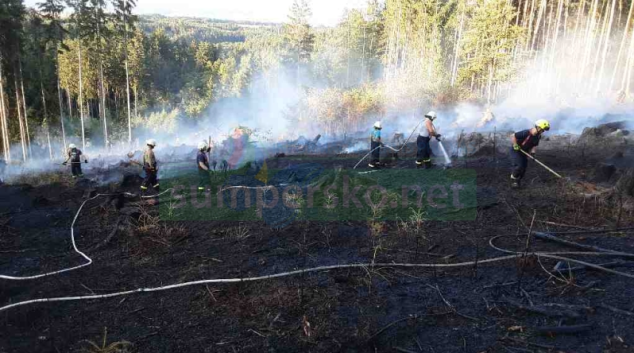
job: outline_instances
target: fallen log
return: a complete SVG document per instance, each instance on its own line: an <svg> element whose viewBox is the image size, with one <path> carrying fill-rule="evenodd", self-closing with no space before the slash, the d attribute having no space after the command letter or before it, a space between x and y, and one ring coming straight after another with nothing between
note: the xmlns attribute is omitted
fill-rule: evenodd
<svg viewBox="0 0 634 353"><path fill-rule="evenodd" d="M621 257L634 258L634 254L616 251L595 246L587 245L582 244L562 239L558 237L554 236L550 234L539 232L533 232L533 234L536 238L547 241L551 241L557 243L571 247L579 249L587 250L593 252L603 252L616 254L623 255Z"/></svg>

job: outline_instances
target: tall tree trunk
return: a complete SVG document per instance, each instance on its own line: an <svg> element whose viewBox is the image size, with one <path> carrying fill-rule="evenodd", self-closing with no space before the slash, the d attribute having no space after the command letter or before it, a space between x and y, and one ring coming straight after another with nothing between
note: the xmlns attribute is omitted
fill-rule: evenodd
<svg viewBox="0 0 634 353"><path fill-rule="evenodd" d="M529 4L530 0L525 0L523 9L522 18L521 24L522 28L526 28L528 23L528 12ZM519 5L518 8L519 10Z"/></svg>
<svg viewBox="0 0 634 353"><path fill-rule="evenodd" d="M490 63L489 66L489 72L487 86L487 104L489 107L491 103L492 93L493 73L493 64Z"/></svg>
<svg viewBox="0 0 634 353"><path fill-rule="evenodd" d="M18 56L19 71L20 77L21 95L23 107L23 114L25 127L26 141L28 156L30 159L32 156L32 151L30 139L30 133L28 121L27 107L25 98L24 83L22 72L22 67L21 60Z"/></svg>
<svg viewBox="0 0 634 353"><path fill-rule="evenodd" d="M101 35L100 24L101 19L99 16L101 8L101 4L99 4L99 7L95 7L95 16L97 19L97 30L98 52L100 64L99 91L99 105L98 103L99 111L99 115L103 122L104 130L104 147L108 150L108 132L106 112L105 95L104 84L103 61L102 39Z"/></svg>
<svg viewBox="0 0 634 353"><path fill-rule="evenodd" d="M614 68L610 82L609 91L613 89L617 73L619 70L619 66L624 49L627 41L628 33L632 17L632 13L634 9L634 1L632 1L629 10L624 31L619 50Z"/></svg>
<svg viewBox="0 0 634 353"><path fill-rule="evenodd" d="M551 34L553 30L553 19L555 10L554 5L550 5L550 10L547 14L547 20L546 31L544 36L545 40L541 63L539 87L545 87L544 94L549 95L550 93L550 88L551 78L549 74L549 61L549 54L551 50L552 44L552 36ZM544 84L543 80L547 80L548 81ZM552 50L556 50L553 47Z"/></svg>
<svg viewBox="0 0 634 353"><path fill-rule="evenodd" d="M531 3L530 16L528 24L527 31L528 35L526 37L526 41L524 51L528 51L529 47L532 42L532 36L531 34L533 30L534 15L535 7L536 0L532 0Z"/></svg>
<svg viewBox="0 0 634 353"><path fill-rule="evenodd" d="M595 55L592 67L592 71L590 73L590 83L589 87L593 90L589 93L597 93L596 82L597 79L596 74L598 70L600 60L600 55L602 52L602 48L604 44L605 34L607 30L607 26L609 14L607 10L609 3L610 2L606 1L605 6L603 10L603 18L601 28L599 32L599 42L594 51Z"/></svg>
<svg viewBox="0 0 634 353"><path fill-rule="evenodd" d="M100 67L101 94L101 111L103 120L104 128L104 142L106 150L108 150L109 141L108 130L107 118L106 105L106 97L103 81L104 83L103 66L103 62L101 62Z"/></svg>
<svg viewBox="0 0 634 353"><path fill-rule="evenodd" d="M126 94L127 104L128 126L128 142L130 146L132 142L131 119L131 115L130 92L129 74L128 61L128 49L127 45L128 41L128 24L127 22L128 20L124 10L124 23L125 21L124 28L124 48L125 60L126 82ZM125 0L124 8L127 9L127 0Z"/></svg>
<svg viewBox="0 0 634 353"><path fill-rule="evenodd" d="M537 39L537 35L539 31L542 18L547 6L547 2L546 0L542 0L539 11L537 19L537 22L534 29L531 45L531 56L533 52L534 52L536 39Z"/></svg>
<svg viewBox="0 0 634 353"><path fill-rule="evenodd" d="M553 32L552 43L552 47L549 66L549 73L554 72L555 57L558 48L557 43L559 35L559 32L561 24L561 19L563 12L563 0L558 0L558 7L557 11L555 27Z"/></svg>
<svg viewBox="0 0 634 353"><path fill-rule="evenodd" d="M51 160L53 159L53 155L51 147L50 138L50 123L48 118L48 114L47 105L44 87L43 82L41 66L41 62L39 71L40 77L40 87L42 98L43 107L44 113L44 120L46 123L45 125L48 143L49 156Z"/></svg>
<svg viewBox="0 0 634 353"><path fill-rule="evenodd" d="M67 98L68 102L69 112L69 119L72 120L72 100L70 92L70 89L66 89Z"/></svg>
<svg viewBox="0 0 634 353"><path fill-rule="evenodd" d="M621 22L623 7L623 0L619 0L618 15L615 17L617 17L617 21L616 28L620 28L621 26Z"/></svg>
<svg viewBox="0 0 634 353"><path fill-rule="evenodd" d="M577 16L574 29L573 35L572 48L572 52L571 57L574 58L578 58L578 52L580 48L580 46L578 40L580 36L579 35L580 24L582 20L582 19L581 15L584 13L585 9L585 0L582 0L581 3L580 7L577 11Z"/></svg>
<svg viewBox="0 0 634 353"><path fill-rule="evenodd" d="M365 82L366 61L365 59L366 47L366 39L367 25L364 19L363 26L364 26L363 31L363 40L362 55L361 76L360 78L362 82ZM136 108L136 103L135 106Z"/></svg>
<svg viewBox="0 0 634 353"><path fill-rule="evenodd" d="M23 161L27 161L27 154L26 139L23 118L22 120L21 104L20 93L18 84L17 79L17 75L15 75L14 80L14 84L16 96L16 106L18 115L20 135L21 147L22 147ZM17 70L13 72L17 72Z"/></svg>
<svg viewBox="0 0 634 353"><path fill-rule="evenodd" d="M350 54L351 50L350 45L350 38L351 34L350 23L350 16L348 11L347 20L348 25L347 28L347 58L346 79L346 88L350 88L350 82L349 84L350 78Z"/></svg>
<svg viewBox="0 0 634 353"><path fill-rule="evenodd" d="M0 130L2 134L2 143L4 161L11 161L10 145L7 120L8 119L6 110L5 109L5 101L3 83L0 78ZM1 77L1 71L0 74Z"/></svg>
<svg viewBox="0 0 634 353"><path fill-rule="evenodd" d="M460 47L463 31L464 24L464 20L466 16L466 8L462 13L455 47L454 60L454 64L452 68L451 86L454 86L457 79L457 75L459 64Z"/></svg>
<svg viewBox="0 0 634 353"><path fill-rule="evenodd" d="M115 112L115 117L119 118L119 107L118 94L118 90L115 89L114 94Z"/></svg>
<svg viewBox="0 0 634 353"><path fill-rule="evenodd" d="M10 143L8 129L8 112L5 106L4 81L3 73L2 68L2 55L0 55L0 114L1 124L0 128L2 132L3 146L3 154L5 161L9 162L11 159Z"/></svg>
<svg viewBox="0 0 634 353"><path fill-rule="evenodd" d="M597 91L600 91L603 81L603 77L605 66L607 56L610 44L611 31L614 19L615 12L616 0L613 0L607 32L605 36L605 43L603 51L602 59L598 79ZM609 87L608 90L609 92Z"/></svg>
<svg viewBox="0 0 634 353"><path fill-rule="evenodd" d="M594 39L594 29L596 25L596 16L598 9L598 0L594 0L592 3L586 27L586 32L584 42L584 51L583 55L582 66L579 72L579 77L578 75L579 83L578 81L579 87L585 87L585 85L582 85L585 75L587 67L590 63L589 61L591 56L593 47Z"/></svg>
<svg viewBox="0 0 634 353"><path fill-rule="evenodd" d="M135 118L138 119L138 85L136 85L133 87L134 95L134 106Z"/></svg>
<svg viewBox="0 0 634 353"><path fill-rule="evenodd" d="M63 110L63 106L62 91L60 86L59 75L59 69L58 67L57 86L58 94L59 108L60 118L62 137L62 142L63 146L62 151L65 151L66 145L66 138L64 122Z"/></svg>
<svg viewBox="0 0 634 353"><path fill-rule="evenodd" d="M623 75L622 84L622 90L625 90L626 95L629 96L630 94L631 79L632 73L632 68L634 65L633 54L634 56L634 30L632 30L631 35L630 46L627 58L626 71L625 75Z"/></svg>
<svg viewBox="0 0 634 353"><path fill-rule="evenodd" d="M79 71L79 102L80 118L81 124L82 146L83 151L86 149L85 140L84 112L83 101L83 86L82 65L81 44L81 40L79 40L78 45L79 51L78 49Z"/></svg>

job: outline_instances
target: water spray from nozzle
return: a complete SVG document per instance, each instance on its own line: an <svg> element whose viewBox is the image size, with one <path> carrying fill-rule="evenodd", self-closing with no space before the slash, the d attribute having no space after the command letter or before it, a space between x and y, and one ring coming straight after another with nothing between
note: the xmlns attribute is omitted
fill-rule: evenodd
<svg viewBox="0 0 634 353"><path fill-rule="evenodd" d="M450 168L451 166L451 160L448 155L441 141L439 141L439 145L445 159L445 166L446 168Z"/></svg>

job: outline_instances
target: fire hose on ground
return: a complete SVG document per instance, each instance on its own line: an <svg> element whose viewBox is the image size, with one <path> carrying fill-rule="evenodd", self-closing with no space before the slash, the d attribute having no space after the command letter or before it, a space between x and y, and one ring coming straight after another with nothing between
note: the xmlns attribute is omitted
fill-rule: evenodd
<svg viewBox="0 0 634 353"><path fill-rule="evenodd" d="M356 169L358 165L376 150L382 147L390 149L396 153L400 152L407 144L418 128L422 122L421 120L412 131L408 138L398 150L392 147L387 145L379 146L373 149L364 156L352 169Z"/></svg>
<svg viewBox="0 0 634 353"><path fill-rule="evenodd" d="M263 276L240 278L212 279L201 280L179 283L158 287L141 288L99 295L55 297L34 299L17 302L0 307L0 311L4 311L18 307L41 303L103 299L147 292L156 292L204 284L218 284L239 283L260 281L324 271L357 268L365 269L379 267L426 268L457 268L504 261L522 258L526 256L534 256L560 260L574 263L613 274L634 279L634 274L617 271L583 261L561 256L562 255L607 256L624 257L634 257L634 254L619 252L518 252L497 247L493 241L503 236L497 236L490 239L490 246L499 251L510 254L505 256L480 260L448 264L421 263L417 264L409 263L360 263L323 266L292 271ZM37 279L75 270L92 264L93 260L78 249L75 241L74 226L85 204L90 201L102 196L106 196L110 194L99 194L84 201L78 210L71 225L71 239L74 250L89 262L82 265L49 273L25 277L0 276L0 279L15 280L24 280ZM158 197L172 190L169 189L158 195L142 196L144 198L153 198Z"/></svg>
<svg viewBox="0 0 634 353"><path fill-rule="evenodd" d="M79 269L91 265L94 261L84 253L78 249L75 239L74 228L76 222L83 208L88 202L103 196L115 196L120 194L98 194L93 197L85 200L80 206L71 224L70 230L71 240L73 250L86 260L84 264L56 271L30 276L19 277L0 275L0 279L13 280L32 280L55 275ZM141 198L146 199L159 197L173 189L169 189L157 195L140 196ZM133 196L131 193L124 193L122 194Z"/></svg>

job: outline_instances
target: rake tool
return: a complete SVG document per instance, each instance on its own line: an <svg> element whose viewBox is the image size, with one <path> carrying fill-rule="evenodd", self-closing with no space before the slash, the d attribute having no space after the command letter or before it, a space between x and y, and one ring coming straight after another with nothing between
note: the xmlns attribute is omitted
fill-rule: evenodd
<svg viewBox="0 0 634 353"><path fill-rule="evenodd" d="M550 168L540 161L528 153L523 150L520 149L521 152L534 161L543 167L557 177L561 179L563 179L563 177Z"/></svg>

